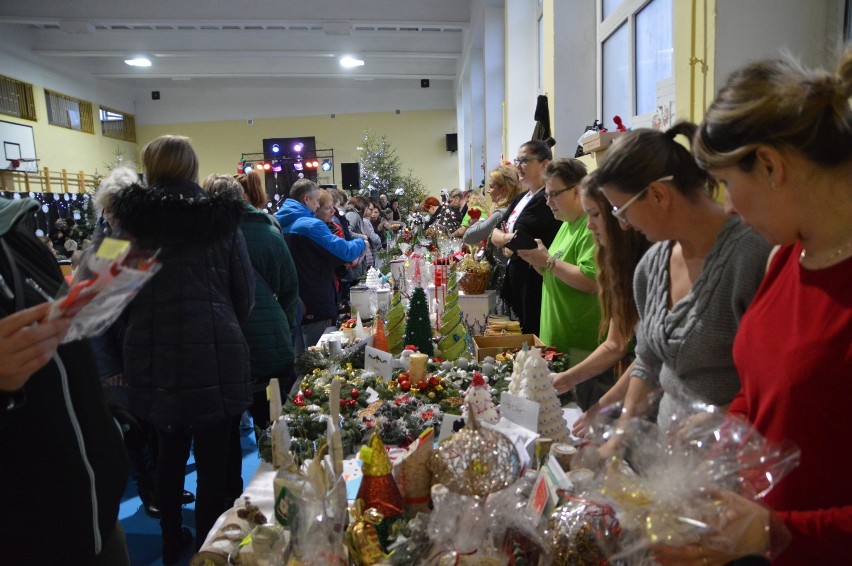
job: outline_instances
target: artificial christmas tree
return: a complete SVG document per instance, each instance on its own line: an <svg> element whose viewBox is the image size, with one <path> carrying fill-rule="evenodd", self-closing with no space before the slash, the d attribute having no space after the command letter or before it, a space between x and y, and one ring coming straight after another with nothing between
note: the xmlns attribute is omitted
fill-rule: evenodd
<svg viewBox="0 0 852 566"><path fill-rule="evenodd" d="M399 356L404 348L403 337L404 339L406 316L404 306L403 306L400 293L397 289L391 301L390 309L387 315L387 330L386 334L390 352L395 356Z"/></svg>
<svg viewBox="0 0 852 566"><path fill-rule="evenodd" d="M475 370L472 382L465 395L466 399L466 403L463 407L465 415L468 410L473 411L479 420L485 422L492 424L499 422L500 418L492 399L491 394L482 374Z"/></svg>
<svg viewBox="0 0 852 566"><path fill-rule="evenodd" d="M384 319L383 314L380 310L376 316L373 329L373 341L372 346L375 348L384 352L390 352L390 350L387 336L384 329Z"/></svg>
<svg viewBox="0 0 852 566"><path fill-rule="evenodd" d="M394 523L403 517L404 511L404 501L392 473L392 466L384 445L377 433L373 433L370 439L369 446L362 446L360 453L363 476L358 493L357 498L363 501L363 507L367 509L374 508L383 516L383 520L376 527L383 546L387 548L388 536Z"/></svg>
<svg viewBox="0 0 852 566"><path fill-rule="evenodd" d="M385 136L378 137L367 129L359 149L360 180L363 192L373 198L381 194L393 195L399 200L399 210L406 212L414 210L427 195L426 188L422 181L414 176L411 170L406 174L401 173L402 166L398 156Z"/></svg>
<svg viewBox="0 0 852 566"><path fill-rule="evenodd" d="M553 386L548 365L536 348L526 353L523 363L521 386L519 396L536 402L539 406L538 423L538 432L541 437L550 438L555 443L565 443L570 441L567 425L562 412L556 392Z"/></svg>
<svg viewBox="0 0 852 566"><path fill-rule="evenodd" d="M466 327L463 322L462 313L458 303L459 294L455 271L451 271L447 284L447 291L444 304L444 311L441 321L440 332L442 336L438 344L441 357L447 360L454 361L467 352L468 338Z"/></svg>
<svg viewBox="0 0 852 566"><path fill-rule="evenodd" d="M412 295L410 303L404 338L405 345L413 345L417 347L420 352L431 357L434 353L430 320L428 307L424 290L420 287L417 287Z"/></svg>

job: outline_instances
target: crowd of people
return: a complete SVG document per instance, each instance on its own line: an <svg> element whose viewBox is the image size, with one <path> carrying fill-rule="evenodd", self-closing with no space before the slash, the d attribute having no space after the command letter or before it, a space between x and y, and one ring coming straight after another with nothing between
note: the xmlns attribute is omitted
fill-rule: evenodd
<svg viewBox="0 0 852 566"><path fill-rule="evenodd" d="M770 442L794 442L801 450L801 463L760 505L723 490L715 495L728 506L719 528L729 539L725 552L700 544L654 547L655 560L663 564L722 564L758 554L783 564L844 563L852 540L851 425L844 416L852 389L852 52L848 49L835 72L804 68L790 58L754 63L732 74L699 124L680 123L667 130L636 129L618 138L591 174L579 159L553 159L553 139L523 143L513 164L496 167L488 176L491 205L480 195L451 191L444 202L431 196L420 205L429 227L481 247L496 269L493 281L523 329L568 355L569 368L551 376L557 393L572 391L583 412L572 431L581 437L604 406L624 407L611 418L649 418L666 430L682 394L745 418ZM398 203L382 194L376 202L298 180L274 217L268 213L259 175L212 175L199 185L198 159L187 138L163 135L141 151L146 184L124 169L106 181L95 200L103 214L93 248L105 233L118 234L158 253L161 269L102 338L59 345L70 323L45 318L49 306L30 280L52 295L63 282L54 258L28 225L34 202L0 200L0 453L4 454L1 528L14 543L8 551L13 562L58 563L70 553L82 564L128 564L126 548L117 513L129 466L160 517L164 564L175 564L194 537L181 521L184 471L192 445L198 470L195 547L242 490L239 454L239 416L248 409L260 429L271 422L264 391L275 377L285 395L298 384L293 359L335 322L349 287L378 261L385 234L403 226ZM45 506L78 520L64 523L47 546L34 526ZM132 447L111 423L116 414L144 433ZM598 449L604 456L620 449L615 438ZM759 528L725 531L740 519ZM729 198L720 205L720 186Z"/></svg>

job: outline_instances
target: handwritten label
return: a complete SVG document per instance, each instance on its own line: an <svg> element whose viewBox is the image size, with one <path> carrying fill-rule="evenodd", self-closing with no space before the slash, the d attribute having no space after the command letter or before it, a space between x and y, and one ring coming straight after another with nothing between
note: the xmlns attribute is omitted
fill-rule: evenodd
<svg viewBox="0 0 852 566"><path fill-rule="evenodd" d="M504 392L501 397L500 410L500 414L507 419L533 432L537 432L538 426L538 418L540 407L539 403Z"/></svg>
<svg viewBox="0 0 852 566"><path fill-rule="evenodd" d="M365 347L365 371L374 373L376 375L382 377L385 381L389 381L392 377L394 358L392 354L377 349L370 346Z"/></svg>

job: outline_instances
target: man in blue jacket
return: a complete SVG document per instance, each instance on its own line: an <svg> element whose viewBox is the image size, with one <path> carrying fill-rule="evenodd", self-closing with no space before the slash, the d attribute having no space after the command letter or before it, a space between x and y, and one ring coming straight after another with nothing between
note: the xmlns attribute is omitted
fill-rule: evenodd
<svg viewBox="0 0 852 566"><path fill-rule="evenodd" d="M353 262L363 257L366 248L363 240L348 241L333 234L324 222L314 216L319 206L320 189L314 182L307 179L300 179L292 185L290 195L275 215L279 222L296 266L299 281L300 297L304 306L304 314L297 337L296 350L298 354L317 342L327 327L335 325L337 317L337 294L335 280L335 268L340 265Z"/></svg>

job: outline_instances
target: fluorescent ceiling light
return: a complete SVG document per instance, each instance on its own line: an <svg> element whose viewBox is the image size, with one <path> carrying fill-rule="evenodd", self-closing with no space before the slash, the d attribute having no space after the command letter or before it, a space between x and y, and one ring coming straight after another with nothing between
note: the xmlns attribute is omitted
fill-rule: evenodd
<svg viewBox="0 0 852 566"><path fill-rule="evenodd" d="M350 68L359 67L364 65L364 60L351 55L345 55L340 58L340 65L345 68Z"/></svg>
<svg viewBox="0 0 852 566"><path fill-rule="evenodd" d="M146 57L134 57L136 58L125 59L124 61L127 65L137 67L149 67L152 65L151 60Z"/></svg>

